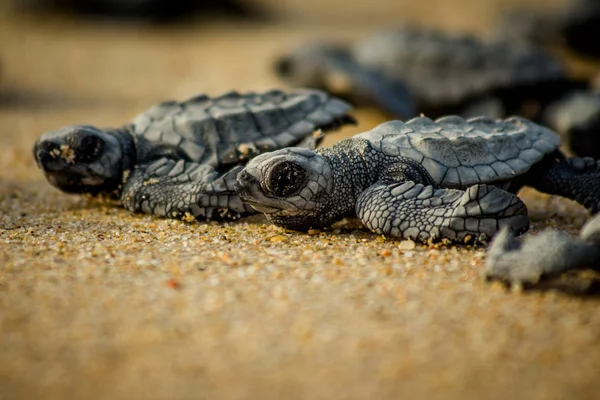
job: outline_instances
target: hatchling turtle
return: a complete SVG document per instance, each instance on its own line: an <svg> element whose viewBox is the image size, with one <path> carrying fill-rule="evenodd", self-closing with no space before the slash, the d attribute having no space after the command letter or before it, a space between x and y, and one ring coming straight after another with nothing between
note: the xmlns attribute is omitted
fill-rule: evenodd
<svg viewBox="0 0 600 400"><path fill-rule="evenodd" d="M535 46L519 41L483 41L469 35L453 35L434 30L428 30L409 27L399 27L378 32L349 46L317 43L307 44L278 59L275 67L277 74L293 86L305 86L323 88L333 94L350 99L358 104L372 102L402 119L416 117L415 111L435 118L450 114L457 114L467 117L483 115L498 118L514 115L520 115L551 128L566 137L565 142L596 142L600 125L587 121L573 121L573 126L559 126L565 131L560 131L553 125L553 112L565 108L569 111L572 103L566 101L572 94L589 91L590 82L569 77L564 67L559 61ZM598 119L600 108L594 100L586 97L590 107L595 107L595 115L590 120ZM585 146L580 155L593 156Z"/></svg>
<svg viewBox="0 0 600 400"><path fill-rule="evenodd" d="M589 269L600 271L600 213L588 221L581 230L578 237L574 237L563 231L551 229L546 230L537 235L528 235L522 238L516 238L509 229L503 228L492 241L488 250L486 264L486 279L491 280L499 280L512 284L516 283L535 284L543 280L572 270Z"/></svg>
<svg viewBox="0 0 600 400"><path fill-rule="evenodd" d="M302 230L327 226L345 216L356 215L371 230L380 234L423 241L445 238L457 242L470 239L486 241L505 225L517 233L527 230L529 223L526 206L515 194L525 184L544 192L559 195L575 200L592 212L597 212L600 207L600 168L592 159L572 158L566 159L558 149L559 137L551 130L520 117L498 120L482 117L465 120L458 116L447 116L434 121L423 116L407 121L388 121L371 130L340 141L332 147L315 150L288 148L257 156L238 174L234 188L242 200L264 214L274 224L291 229Z"/></svg>
<svg viewBox="0 0 600 400"><path fill-rule="evenodd" d="M564 6L552 11L538 11L523 9L512 10L506 13L494 29L492 36L529 41L541 45L555 46L560 45L568 48L582 55L596 58L600 58L600 44L594 38L600 37L600 3L596 0L570 0Z"/></svg>
<svg viewBox="0 0 600 400"><path fill-rule="evenodd" d="M74 125L43 134L34 146L33 153L38 165L53 186L70 193L89 193L93 195L107 195L120 199L124 207L133 212L141 212L174 218L219 219L235 218L254 212L249 206L242 204L233 189L236 174L247 161L257 154L293 145L315 148L323 136L323 132L355 121L349 114L351 106L318 90L297 90L286 93L277 89L262 93L239 93L232 91L213 98L206 95L198 95L182 102L169 101L158 104L133 119L131 123L116 129L100 129L86 125Z"/></svg>

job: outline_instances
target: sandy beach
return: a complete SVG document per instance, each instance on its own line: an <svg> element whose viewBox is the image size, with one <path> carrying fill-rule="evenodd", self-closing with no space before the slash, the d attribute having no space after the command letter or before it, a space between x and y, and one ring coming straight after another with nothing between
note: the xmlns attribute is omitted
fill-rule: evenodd
<svg viewBox="0 0 600 400"><path fill-rule="evenodd" d="M227 90L262 90L283 86L270 71L273 58L290 46L315 37L353 38L372 31L376 21L393 18L376 7L348 7L349 20L368 20L350 30L339 18L325 25L335 7L319 9L314 0L304 7L285 2L275 8L287 18L296 13L309 22L268 24L204 22L169 29L101 23L62 18L35 18L3 12L0 18L0 382L0 399L545 399L598 399L600 364L600 318L598 297L571 295L556 291L516 292L482 280L486 247L411 245L373 234L354 221L343 221L328 230L298 233L271 226L261 215L232 223L189 223L131 214L115 204L61 193L46 182L31 155L32 142L42 133L74 122L105 126L119 126L158 101L184 98L200 92L216 95ZM519 2L440 1L426 0L396 6L403 18L446 29L483 32L497 12ZM589 215L573 202L525 189L521 195L529 209L533 234L550 226L576 234ZM325 145L370 128L387 118L375 109L358 109L355 114L360 124L329 135Z"/></svg>

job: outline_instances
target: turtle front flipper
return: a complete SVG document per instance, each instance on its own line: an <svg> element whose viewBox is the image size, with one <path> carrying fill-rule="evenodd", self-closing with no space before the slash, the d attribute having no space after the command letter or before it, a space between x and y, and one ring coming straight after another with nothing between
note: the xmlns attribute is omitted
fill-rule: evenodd
<svg viewBox="0 0 600 400"><path fill-rule="evenodd" d="M557 155L551 155L530 170L526 176L527 184L542 192L561 196L575 201L584 206L590 213L595 214L600 211L600 161L588 157L584 158L575 157L565 158L560 153Z"/></svg>
<svg viewBox="0 0 600 400"><path fill-rule="evenodd" d="M400 118L410 118L416 116L416 107L413 99L407 88L401 82L392 82L381 74L365 67L358 65L353 59L343 59L332 57L329 61L330 68L328 82L328 88L333 90L338 86L349 85L356 93L357 97L373 102L392 114Z"/></svg>
<svg viewBox="0 0 600 400"><path fill-rule="evenodd" d="M487 185L473 185L465 191L453 189L438 189L411 181L405 182L383 180L371 186L357 199L356 212L358 216L367 227L377 233L405 239L412 239L420 241L446 239L456 242L468 241L469 238L483 241L488 240L501 228L506 226L519 233L526 231L530 225L526 208L519 198L512 194L496 187Z"/></svg>
<svg viewBox="0 0 600 400"><path fill-rule="evenodd" d="M337 96L351 99L359 103L373 103L380 106L388 112L400 118L409 118L416 115L416 107L413 97L403 83L394 81L386 77L381 73L359 64L354 58L350 51L341 46L316 44L304 46L276 61L275 72L283 79L296 86L311 87L320 87Z"/></svg>
<svg viewBox="0 0 600 400"><path fill-rule="evenodd" d="M165 217L188 220L192 219L203 220L232 220L255 213L251 207L243 204L234 191L233 187L237 174L243 168L240 166L232 169L223 174L218 173L214 168L209 165L196 163L183 160L176 161L168 158L162 158L150 163L137 166L128 178L124 186L121 198L124 207L133 212L141 212Z"/></svg>

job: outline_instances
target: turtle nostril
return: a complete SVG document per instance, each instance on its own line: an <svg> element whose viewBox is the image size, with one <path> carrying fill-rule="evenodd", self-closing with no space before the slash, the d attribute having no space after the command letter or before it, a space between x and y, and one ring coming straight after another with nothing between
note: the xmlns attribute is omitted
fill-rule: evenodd
<svg viewBox="0 0 600 400"><path fill-rule="evenodd" d="M40 152L51 153L53 150L58 149L58 145L49 141L41 141L43 142L38 142L36 146L37 151Z"/></svg>
<svg viewBox="0 0 600 400"><path fill-rule="evenodd" d="M235 190L239 193L249 193L251 187L258 182L252 175L248 173L243 169L238 175L235 184Z"/></svg>
<svg viewBox="0 0 600 400"><path fill-rule="evenodd" d="M47 152L38 152L37 155L38 163L45 169L48 164L53 161L53 157Z"/></svg>
<svg viewBox="0 0 600 400"><path fill-rule="evenodd" d="M34 146L33 152L35 158L37 162L40 167L44 167L55 159L52 152L56 151L57 147L54 143L46 141L41 142L37 142Z"/></svg>

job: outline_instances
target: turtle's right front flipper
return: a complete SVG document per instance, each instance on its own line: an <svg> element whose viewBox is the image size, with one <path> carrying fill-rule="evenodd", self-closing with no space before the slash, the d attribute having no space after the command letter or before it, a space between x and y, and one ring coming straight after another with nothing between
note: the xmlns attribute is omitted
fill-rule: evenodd
<svg viewBox="0 0 600 400"><path fill-rule="evenodd" d="M330 61L330 67L332 70L332 77L339 76L342 83L346 78L358 97L371 101L398 118L413 118L417 113L413 98L404 84L392 81L384 76L380 73L363 66L358 65L355 61L349 58L343 59L332 57ZM335 85L335 79L332 79L331 85Z"/></svg>
<svg viewBox="0 0 600 400"><path fill-rule="evenodd" d="M176 161L166 158L162 158L153 162L137 166L131 173L124 186L121 198L123 204L129 211L148 213L163 217L182 219L194 218L200 220L231 220L255 213L251 207L243 204L233 189L236 176L242 167L236 167L223 174L218 173L211 166L182 160Z"/></svg>
<svg viewBox="0 0 600 400"><path fill-rule="evenodd" d="M444 238L457 242L462 242L470 235L473 239L488 240L502 227L506 226L519 233L527 231L529 224L526 207L515 195L493 186L483 185L470 186L466 191L451 189L437 189L410 181L402 182L380 181L367 189L357 200L356 213L365 225L377 233L402 238L423 241L430 239L436 240Z"/></svg>

